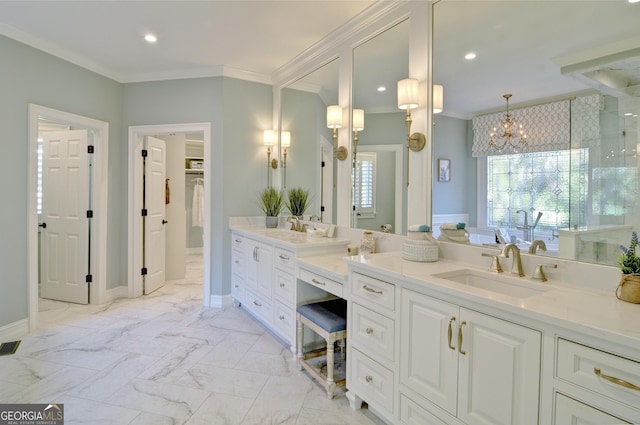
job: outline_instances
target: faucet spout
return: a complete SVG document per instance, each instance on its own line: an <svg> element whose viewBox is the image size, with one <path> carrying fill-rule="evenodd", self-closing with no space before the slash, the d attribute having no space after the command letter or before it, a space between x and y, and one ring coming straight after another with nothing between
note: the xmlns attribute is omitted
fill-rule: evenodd
<svg viewBox="0 0 640 425"><path fill-rule="evenodd" d="M534 240L530 246L529 249L529 253L532 254L536 254L536 251L538 248L544 251L548 250L547 249L545 242L542 240Z"/></svg>
<svg viewBox="0 0 640 425"><path fill-rule="evenodd" d="M500 255L506 258L509 258L509 252L513 250L512 267L511 273L516 274L520 277L524 276L520 252L520 249L516 245L512 243L507 243L502 249Z"/></svg>
<svg viewBox="0 0 640 425"><path fill-rule="evenodd" d="M287 222L291 223L291 230L296 231L301 231L301 227L299 218L295 216L290 216L287 218Z"/></svg>

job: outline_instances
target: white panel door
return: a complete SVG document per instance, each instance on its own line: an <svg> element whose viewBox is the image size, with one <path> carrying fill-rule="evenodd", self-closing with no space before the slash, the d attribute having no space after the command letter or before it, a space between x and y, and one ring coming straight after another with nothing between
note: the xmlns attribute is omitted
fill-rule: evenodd
<svg viewBox="0 0 640 425"><path fill-rule="evenodd" d="M468 425L480 424L485 425L531 425L538 424L541 345L541 334L537 331L473 311L461 309L462 347L459 348L459 377L458 418Z"/></svg>
<svg viewBox="0 0 640 425"><path fill-rule="evenodd" d="M458 372L457 331L459 323L459 307L409 290L402 290L402 297L400 382L455 416L457 405L457 388Z"/></svg>
<svg viewBox="0 0 640 425"><path fill-rule="evenodd" d="M144 277L144 294L148 294L165 285L165 268L166 234L165 229L166 221L165 186L166 164L166 150L164 141L147 135L146 140L147 153L144 179L145 185L144 192L147 215L144 220L144 236L143 263L148 272Z"/></svg>
<svg viewBox="0 0 640 425"><path fill-rule="evenodd" d="M89 303L89 285L86 278L89 271L89 228L90 222L87 218L87 211L90 205L89 192L89 159L87 151L87 130L74 130L72 131L48 132L43 134L42 216L40 267L41 271L41 297L50 299L85 304Z"/></svg>

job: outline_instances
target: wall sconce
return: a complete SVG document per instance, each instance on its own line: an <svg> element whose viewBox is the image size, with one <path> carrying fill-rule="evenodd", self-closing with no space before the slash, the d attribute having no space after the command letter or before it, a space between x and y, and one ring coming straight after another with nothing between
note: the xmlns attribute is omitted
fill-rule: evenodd
<svg viewBox="0 0 640 425"><path fill-rule="evenodd" d="M441 113L443 110L443 87L444 86L435 84L434 86L433 84L433 113L436 114Z"/></svg>
<svg viewBox="0 0 640 425"><path fill-rule="evenodd" d="M268 187L271 187L271 175L270 168L277 169L278 165L278 161L274 157L272 160L271 155L272 151L271 150L272 146L274 146L276 142L276 135L274 130L264 130L264 134L263 139L264 145L267 146L267 183Z"/></svg>
<svg viewBox="0 0 640 425"><path fill-rule="evenodd" d="M412 121L411 116L411 109L415 108L419 106L419 83L417 79L408 78L397 82L397 88L398 108L401 109L406 110L406 118L405 120L407 132L407 147L408 151L407 160L409 159L409 151L420 152L426 144L426 138L424 134L419 132L411 134L411 125ZM407 187L409 184L409 161L407 161Z"/></svg>
<svg viewBox="0 0 640 425"><path fill-rule="evenodd" d="M289 131L282 131L281 134L281 148L283 148L283 157L282 166L284 174L284 180L283 185L285 189L286 187L286 166L287 154L287 150L291 145L291 135Z"/></svg>
<svg viewBox="0 0 640 425"><path fill-rule="evenodd" d="M343 146L338 147L337 144L337 129L342 127L342 108L338 105L331 105L327 107L327 127L333 129L333 139L334 157L340 160L344 160L348 155L348 150Z"/></svg>
<svg viewBox="0 0 640 425"><path fill-rule="evenodd" d="M354 134L353 143L353 167L355 170L356 166L357 147L358 141L358 132L364 130L364 110L360 109L355 109L352 111L353 119L352 125Z"/></svg>

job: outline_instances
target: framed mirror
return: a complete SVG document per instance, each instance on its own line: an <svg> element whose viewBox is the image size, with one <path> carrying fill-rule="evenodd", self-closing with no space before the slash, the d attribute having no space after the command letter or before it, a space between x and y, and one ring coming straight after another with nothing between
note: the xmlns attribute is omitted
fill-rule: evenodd
<svg viewBox="0 0 640 425"><path fill-rule="evenodd" d="M408 77L409 71L409 21L406 20L387 29L354 48L353 53L352 102L353 110L360 109L364 111L364 129L358 132L355 160L353 165L352 216L351 226L356 228L406 234L406 207L407 203L406 186L403 179L406 162L405 141L406 137L405 112L397 108L397 81Z"/></svg>
<svg viewBox="0 0 640 425"><path fill-rule="evenodd" d="M290 145L287 149L286 172L281 172L281 186L285 191L294 187L300 187L310 191L311 206L306 214L318 216L322 222L335 224L336 205L335 175L333 161L332 134L326 123L326 107L338 103L338 85L339 59L334 59L282 89L281 100L281 131L290 133ZM285 146L281 146L281 158L284 158Z"/></svg>
<svg viewBox="0 0 640 425"><path fill-rule="evenodd" d="M640 5L624 1L514 2L443 0L433 5L433 82L444 86L444 112L435 116L433 159L448 158L456 167L448 182L439 182L435 175L432 187L433 226L436 230L442 222L466 222L473 243L494 247L497 236L514 241L524 250L536 239L544 241L548 251L539 254L602 264L615 264L619 255L618 244L628 246L632 231L640 228L640 207L638 174L640 141L638 128L640 107L640 41L637 30L640 19ZM506 118L507 105L512 118L523 124L526 145L511 137L505 147L492 143L492 130L483 129L483 120L496 127ZM476 58L464 59L471 52Z"/></svg>

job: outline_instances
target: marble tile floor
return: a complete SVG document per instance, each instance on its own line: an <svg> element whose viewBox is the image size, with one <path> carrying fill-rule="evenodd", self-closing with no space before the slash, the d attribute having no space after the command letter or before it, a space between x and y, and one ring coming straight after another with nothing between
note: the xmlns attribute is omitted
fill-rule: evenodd
<svg viewBox="0 0 640 425"><path fill-rule="evenodd" d="M66 425L78 424L131 425L154 424L220 425L312 424L331 425L350 424L383 424L378 418L366 409L352 411L343 393L336 394L334 400L328 400L323 389L304 372L298 371L293 354L243 310L231 307L223 309L202 307L201 263L191 259L186 279L170 282L152 294L136 299L119 299L107 305L77 305L45 300L40 301L40 330L24 338L16 354L0 357L0 403L64 403Z"/></svg>

